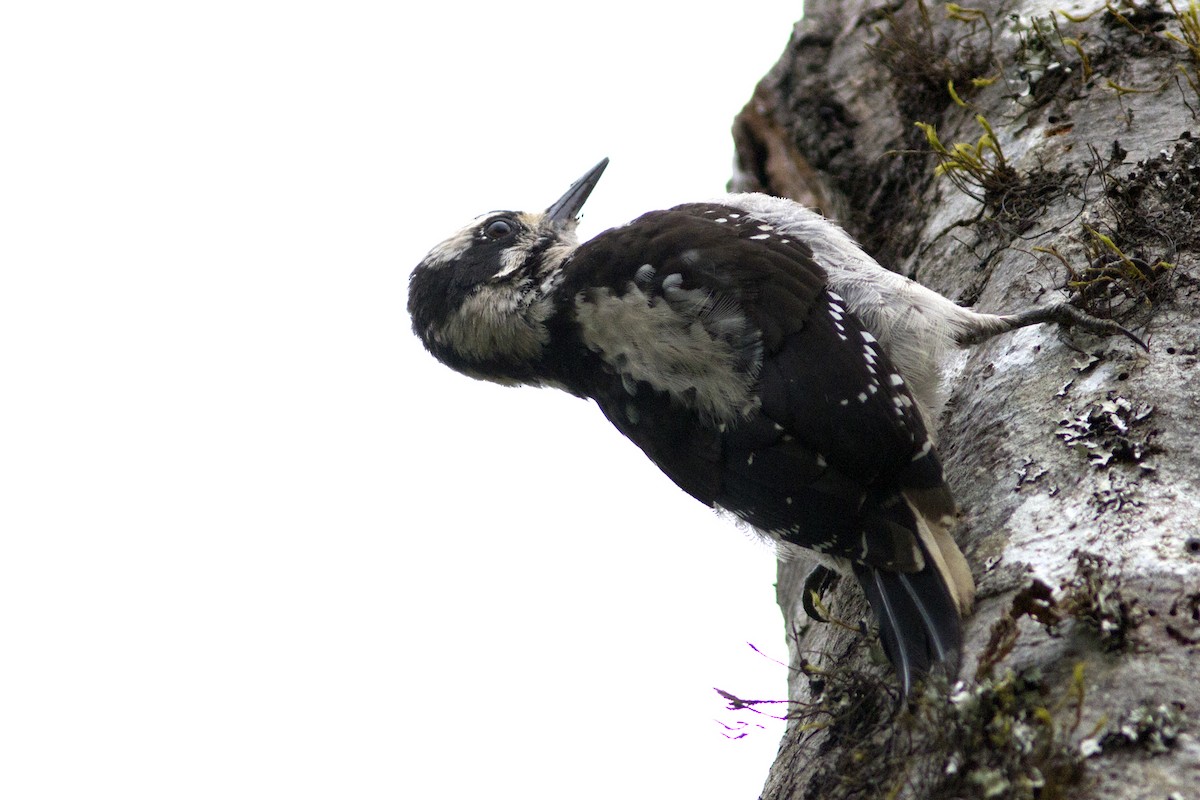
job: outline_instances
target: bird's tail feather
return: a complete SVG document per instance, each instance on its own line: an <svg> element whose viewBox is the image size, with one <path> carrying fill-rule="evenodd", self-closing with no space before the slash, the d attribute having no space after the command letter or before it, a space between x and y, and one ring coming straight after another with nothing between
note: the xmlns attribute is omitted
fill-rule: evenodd
<svg viewBox="0 0 1200 800"><path fill-rule="evenodd" d="M906 573L876 568L868 565L854 564L854 571L878 620L880 638L886 654L895 667L905 696L909 694L917 680L939 666L951 680L956 677L960 662L963 637L959 607L938 570L931 562L918 572Z"/></svg>

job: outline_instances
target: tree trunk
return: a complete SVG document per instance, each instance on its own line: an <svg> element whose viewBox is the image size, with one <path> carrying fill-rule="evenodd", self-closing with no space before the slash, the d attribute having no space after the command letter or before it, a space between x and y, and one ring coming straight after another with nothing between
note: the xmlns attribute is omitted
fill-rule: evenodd
<svg viewBox="0 0 1200 800"><path fill-rule="evenodd" d="M900 705L891 671L881 661L856 583L847 579L823 597L827 611L845 625L816 623L801 608L801 587L811 564L799 559L780 563L778 589L792 661L789 725L763 798L1192 798L1200 796L1200 744L1191 725L1200 703L1200 395L1197 379L1200 213L1200 58L1196 5L1065 3L1067 14L1040 2L978 3L972 8L926 3L810 2L785 52L735 123L737 170L730 188L791 196L834 217L883 263L979 310L1010 313L1066 296L1098 316L1114 316L1149 342L1148 354L1123 337L1100 339L1040 325L989 341L949 362L938 444L962 513L956 534L980 586L958 687L931 684L911 702Z"/></svg>

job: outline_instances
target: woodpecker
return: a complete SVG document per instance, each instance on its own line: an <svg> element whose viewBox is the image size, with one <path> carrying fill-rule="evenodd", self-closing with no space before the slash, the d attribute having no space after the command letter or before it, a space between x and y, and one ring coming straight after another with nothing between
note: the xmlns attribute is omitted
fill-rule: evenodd
<svg viewBox="0 0 1200 800"><path fill-rule="evenodd" d="M466 376L509 385L549 386L593 400L608 419L684 491L708 506L726 510L785 547L809 548L828 566L856 576L878 621L880 640L906 696L920 677L939 667L953 679L961 657L963 616L971 611L975 587L970 569L951 532L957 511L932 438L940 359L949 350L1027 325L1050 321L1100 334L1133 333L1062 303L1011 315L979 314L877 264L837 225L797 203L760 194L742 194L650 212L581 244L575 236L579 213L609 162L604 158L543 213L498 211L483 215L431 250L410 277L408 308L414 331L434 357Z"/></svg>

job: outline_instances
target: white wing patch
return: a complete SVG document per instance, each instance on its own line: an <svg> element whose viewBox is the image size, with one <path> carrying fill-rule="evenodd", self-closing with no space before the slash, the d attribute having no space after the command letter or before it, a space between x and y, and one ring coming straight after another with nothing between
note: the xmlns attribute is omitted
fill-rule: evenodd
<svg viewBox="0 0 1200 800"><path fill-rule="evenodd" d="M620 374L628 389L629 381L644 382L656 390L666 392L715 423L742 417L758 406L753 389L763 359L760 335L735 302L704 289L683 289L681 276L674 274L662 279L663 295L649 294L632 281L622 295L605 288L592 289L575 297L576 315L586 343Z"/></svg>

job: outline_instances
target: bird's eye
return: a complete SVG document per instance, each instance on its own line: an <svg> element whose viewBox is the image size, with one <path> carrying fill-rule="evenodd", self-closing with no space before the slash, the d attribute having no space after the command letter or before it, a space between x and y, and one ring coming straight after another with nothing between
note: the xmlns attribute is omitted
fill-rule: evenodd
<svg viewBox="0 0 1200 800"><path fill-rule="evenodd" d="M489 223L484 230L485 235L491 239L499 239L509 235L513 232L513 227L512 223L504 219L498 219Z"/></svg>

